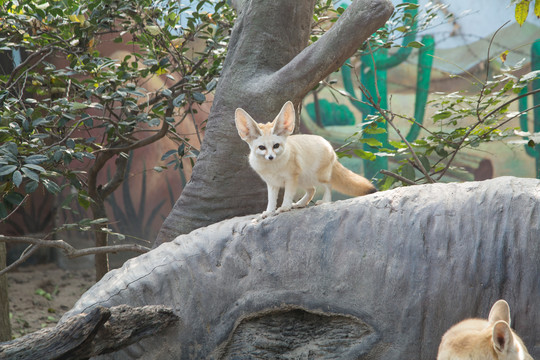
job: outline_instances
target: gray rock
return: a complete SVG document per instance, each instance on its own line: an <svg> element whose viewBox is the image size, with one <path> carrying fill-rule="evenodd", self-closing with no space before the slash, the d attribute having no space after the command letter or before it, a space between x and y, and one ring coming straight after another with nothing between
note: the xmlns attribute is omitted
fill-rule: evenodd
<svg viewBox="0 0 540 360"><path fill-rule="evenodd" d="M441 336L450 326L467 317L485 317L494 301L503 297L510 303L514 328L523 339L533 357L540 357L540 340L536 331L540 326L540 180L503 177L483 182L413 186L289 212L257 222L251 216L227 220L182 236L126 263L121 269L112 271L86 293L63 319L98 306L163 304L172 308L182 321L168 330L108 357L112 359L387 359L434 359Z"/></svg>

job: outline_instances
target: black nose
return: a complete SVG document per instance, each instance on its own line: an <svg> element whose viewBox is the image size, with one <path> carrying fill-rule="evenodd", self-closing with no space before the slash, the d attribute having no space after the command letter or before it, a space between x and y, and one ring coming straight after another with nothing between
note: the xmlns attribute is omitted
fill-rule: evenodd
<svg viewBox="0 0 540 360"><path fill-rule="evenodd" d="M271 155L267 158L270 160L273 160L274 157Z"/></svg>

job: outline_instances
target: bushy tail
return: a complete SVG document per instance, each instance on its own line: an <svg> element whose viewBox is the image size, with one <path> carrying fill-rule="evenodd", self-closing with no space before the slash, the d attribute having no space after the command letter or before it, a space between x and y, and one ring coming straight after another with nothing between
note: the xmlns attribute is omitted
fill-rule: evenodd
<svg viewBox="0 0 540 360"><path fill-rule="evenodd" d="M332 189L350 196L358 196L365 195L376 192L377 190L371 183L369 180L347 169L336 160L333 166L332 172L331 183Z"/></svg>

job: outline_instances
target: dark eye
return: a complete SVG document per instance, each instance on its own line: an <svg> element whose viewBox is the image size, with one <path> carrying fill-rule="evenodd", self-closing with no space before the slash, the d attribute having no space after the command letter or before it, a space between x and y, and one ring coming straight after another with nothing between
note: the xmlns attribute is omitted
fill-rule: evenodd
<svg viewBox="0 0 540 360"><path fill-rule="evenodd" d="M280 145L281 144L277 143L273 145L274 150L275 149L278 149Z"/></svg>
<svg viewBox="0 0 540 360"><path fill-rule="evenodd" d="M265 150L266 149L265 146L261 145L258 147L260 150Z"/></svg>

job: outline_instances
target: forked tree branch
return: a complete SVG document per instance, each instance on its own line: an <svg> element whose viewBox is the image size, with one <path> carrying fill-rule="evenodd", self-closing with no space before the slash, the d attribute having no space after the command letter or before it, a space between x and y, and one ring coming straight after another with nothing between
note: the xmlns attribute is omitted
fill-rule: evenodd
<svg viewBox="0 0 540 360"><path fill-rule="evenodd" d="M295 57L285 66L273 74L272 78L277 82L287 82L281 86L286 88L288 83L298 87L302 88L301 98L322 80L342 65L347 59L351 57L368 37L385 24L392 13L393 7L390 1L384 0L356 0L351 3L336 22L333 27L329 30L314 43L307 47Z"/></svg>
<svg viewBox="0 0 540 360"><path fill-rule="evenodd" d="M35 245L27 252L23 253L20 259L4 269L0 270L0 276L12 269L29 256L28 253L33 252L39 247L51 247L61 249L68 258L74 258L83 256L100 254L121 252L122 251L131 251L139 253L145 253L151 250L149 248L135 244L115 245L99 247L94 247L82 249L77 249L72 246L63 240L47 240L29 237L19 236L10 236L0 235L0 242L13 243L25 243ZM26 254L27 256L23 259Z"/></svg>

